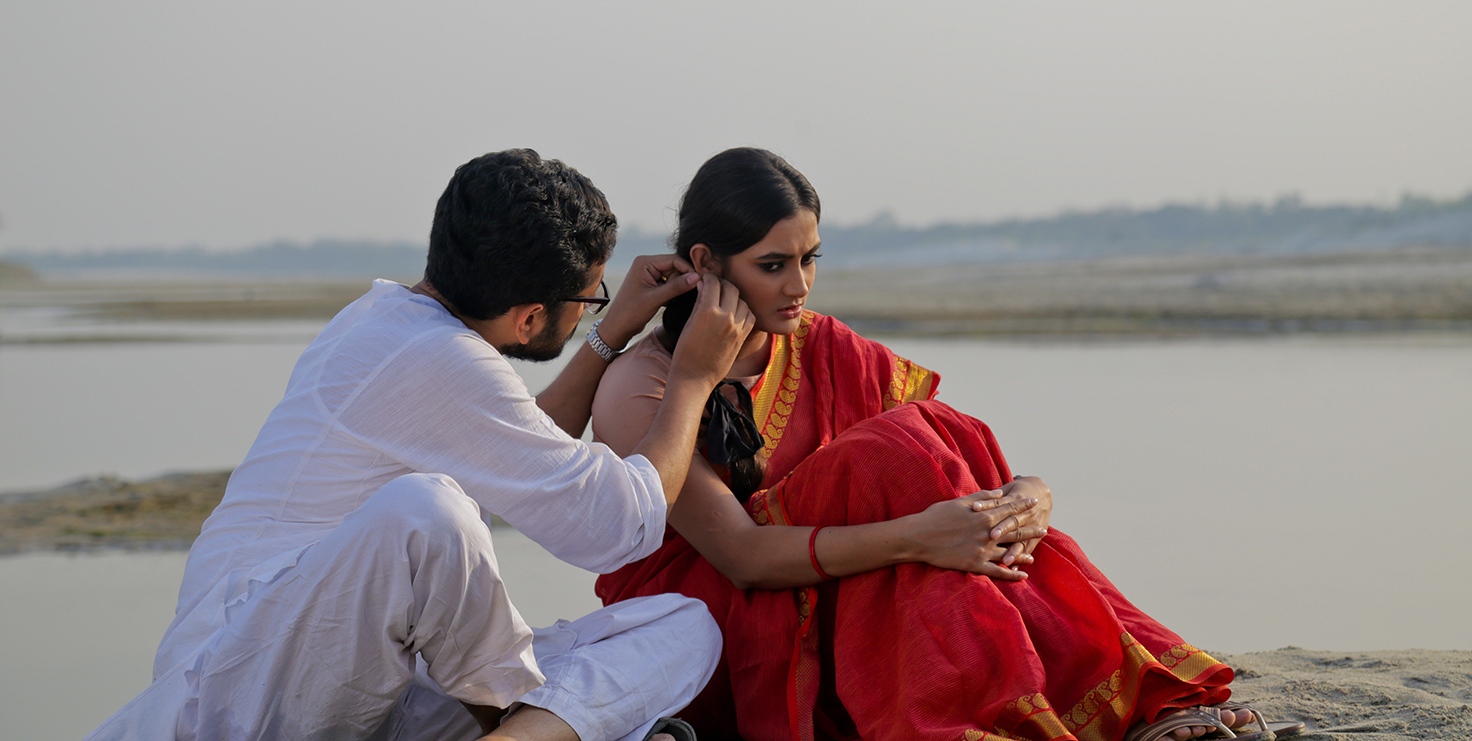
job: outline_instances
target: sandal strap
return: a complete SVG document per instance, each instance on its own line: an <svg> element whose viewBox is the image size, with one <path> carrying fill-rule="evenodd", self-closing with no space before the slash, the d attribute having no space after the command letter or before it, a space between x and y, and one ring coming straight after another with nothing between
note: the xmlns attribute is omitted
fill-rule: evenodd
<svg viewBox="0 0 1472 741"><path fill-rule="evenodd" d="M1256 723L1259 733L1264 734L1265 741L1274 741L1275 735L1269 728L1262 714L1254 708L1245 703L1234 701L1227 701L1210 706L1218 710L1225 709L1235 713L1245 711L1251 715L1251 723ZM1246 724L1238 727L1243 728Z"/></svg>
<svg viewBox="0 0 1472 741"><path fill-rule="evenodd" d="M1125 737L1125 741L1160 741L1173 731L1181 728L1207 726L1212 727L1225 734L1227 738L1236 738L1237 734L1222 722L1219 709L1213 706L1200 706L1175 711L1146 726L1135 728Z"/></svg>

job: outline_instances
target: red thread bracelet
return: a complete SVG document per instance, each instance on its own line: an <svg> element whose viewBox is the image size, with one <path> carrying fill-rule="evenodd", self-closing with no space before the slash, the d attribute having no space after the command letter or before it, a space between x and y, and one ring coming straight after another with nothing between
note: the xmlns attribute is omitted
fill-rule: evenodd
<svg viewBox="0 0 1472 741"><path fill-rule="evenodd" d="M810 536L809 545L809 552L811 564L818 575L825 580L830 580L834 578L826 573L819 564L816 554L815 548L816 538L822 527L814 528Z"/></svg>

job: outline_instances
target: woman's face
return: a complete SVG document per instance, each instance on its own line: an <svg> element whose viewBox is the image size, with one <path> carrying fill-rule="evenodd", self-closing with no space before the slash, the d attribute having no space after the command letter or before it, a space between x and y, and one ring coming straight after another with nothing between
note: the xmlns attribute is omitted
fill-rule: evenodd
<svg viewBox="0 0 1472 741"><path fill-rule="evenodd" d="M800 209L796 215L777 222L762 240L739 254L719 259L713 266L716 272L737 287L743 300L755 315L755 330L777 334L790 334L798 328L803 307L814 282L820 241L816 214L807 209ZM691 255L699 267L701 258L696 253L703 245L698 245Z"/></svg>

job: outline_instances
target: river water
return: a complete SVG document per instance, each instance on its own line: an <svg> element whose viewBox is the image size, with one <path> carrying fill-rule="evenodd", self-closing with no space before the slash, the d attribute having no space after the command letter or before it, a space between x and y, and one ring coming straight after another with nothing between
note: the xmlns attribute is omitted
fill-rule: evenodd
<svg viewBox="0 0 1472 741"><path fill-rule="evenodd" d="M1126 595L1198 646L1228 653L1296 646L1342 650L1410 648L1472 649L1464 617L1472 611L1472 556L1462 544L1472 514L1472 338L1465 335L1302 336L1156 341L1002 341L885 338L896 351L942 373L941 399L991 424L1014 470L1046 478L1055 493L1054 526L1073 535ZM235 325L185 342L85 342L0 345L0 491L46 487L84 475L148 476L171 470L227 468L239 461L280 393L297 355L318 325ZM15 638L0 673L0 738L80 737L147 684L153 649L171 617L182 553L35 555L0 558L0 631ZM534 625L593 608L589 575L561 564L511 530L496 537L512 595ZM556 364L520 367L535 389L556 371Z"/></svg>

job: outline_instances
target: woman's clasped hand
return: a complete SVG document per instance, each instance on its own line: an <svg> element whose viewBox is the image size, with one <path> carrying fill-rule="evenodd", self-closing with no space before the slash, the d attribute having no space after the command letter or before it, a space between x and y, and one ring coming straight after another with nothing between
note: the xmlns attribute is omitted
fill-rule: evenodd
<svg viewBox="0 0 1472 741"><path fill-rule="evenodd" d="M999 579L1016 580L1027 579L1027 573L1011 567L1033 564L1032 555L1022 547L1024 543L1042 538L1048 533L1046 527L1023 523L1036 522L1035 512L1041 501L1005 487L937 502L918 513L901 518L911 524L915 560L937 567L972 572Z"/></svg>

